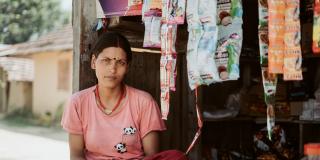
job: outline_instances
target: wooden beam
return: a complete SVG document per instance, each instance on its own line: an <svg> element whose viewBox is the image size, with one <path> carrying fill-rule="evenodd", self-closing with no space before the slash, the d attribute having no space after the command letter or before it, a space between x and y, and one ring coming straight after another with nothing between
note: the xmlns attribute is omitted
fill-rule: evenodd
<svg viewBox="0 0 320 160"><path fill-rule="evenodd" d="M72 87L73 92L75 92L79 90L79 77L80 55L80 50L81 28L81 14L82 0L73 0L72 20L73 30L73 78L72 82L73 86Z"/></svg>
<svg viewBox="0 0 320 160"><path fill-rule="evenodd" d="M91 30L95 24L97 20L96 15L96 5L94 0L73 0L73 18L74 40L74 62L73 67L74 65L73 76L73 92L78 91L89 87L95 84L96 80L94 73L90 66L90 54L89 52L94 43L97 38L97 33Z"/></svg>

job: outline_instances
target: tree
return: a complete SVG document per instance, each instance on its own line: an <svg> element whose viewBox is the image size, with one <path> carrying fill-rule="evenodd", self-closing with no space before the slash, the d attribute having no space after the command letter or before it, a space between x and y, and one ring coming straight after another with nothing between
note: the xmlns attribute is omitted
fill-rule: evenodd
<svg viewBox="0 0 320 160"><path fill-rule="evenodd" d="M66 16L66 13L62 12L60 8L60 1L56 0L0 0L0 43L8 44L12 44L27 41L32 35L36 34L38 35L48 31L54 27L59 26L65 23L68 23L69 16Z"/></svg>

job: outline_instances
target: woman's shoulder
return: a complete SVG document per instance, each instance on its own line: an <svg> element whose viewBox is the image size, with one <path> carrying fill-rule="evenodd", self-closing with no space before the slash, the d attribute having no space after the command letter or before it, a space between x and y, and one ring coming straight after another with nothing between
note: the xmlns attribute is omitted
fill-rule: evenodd
<svg viewBox="0 0 320 160"><path fill-rule="evenodd" d="M130 95L133 99L137 99L142 100L140 99L149 100L153 100L153 98L150 93L147 92L140 89L135 88L131 86L126 85L126 89L127 89Z"/></svg>
<svg viewBox="0 0 320 160"><path fill-rule="evenodd" d="M76 92L73 94L72 93L71 100L82 100L90 98L91 94L94 92L95 86L91 86L93 87L90 87L86 89Z"/></svg>

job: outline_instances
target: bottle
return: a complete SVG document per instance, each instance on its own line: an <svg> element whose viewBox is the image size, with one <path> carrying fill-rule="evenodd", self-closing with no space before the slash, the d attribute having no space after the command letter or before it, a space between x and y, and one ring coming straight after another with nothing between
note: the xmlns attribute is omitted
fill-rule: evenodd
<svg viewBox="0 0 320 160"><path fill-rule="evenodd" d="M310 144L305 144L304 147L304 151L305 157L301 159L304 160L320 160L320 143L308 143Z"/></svg>

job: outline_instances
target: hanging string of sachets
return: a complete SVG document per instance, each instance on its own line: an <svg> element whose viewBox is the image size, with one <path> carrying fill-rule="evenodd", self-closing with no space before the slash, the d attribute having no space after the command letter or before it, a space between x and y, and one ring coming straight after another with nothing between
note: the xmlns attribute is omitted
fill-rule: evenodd
<svg viewBox="0 0 320 160"><path fill-rule="evenodd" d="M190 89L194 89L198 86L205 84L206 85L227 80L235 80L239 78L239 59L242 43L242 5L240 0L204 0L200 1L196 0L188 0L187 11L188 30L189 34L187 53L188 77Z"/></svg>
<svg viewBox="0 0 320 160"><path fill-rule="evenodd" d="M319 0L315 0L314 3L314 10L313 27L313 42L312 47L314 55L315 54L319 54L320 52L320 2Z"/></svg>
<svg viewBox="0 0 320 160"><path fill-rule="evenodd" d="M161 48L160 69L160 87L161 91L160 96L160 100L162 116L163 119L167 119L169 111L170 101L170 90L175 91L176 65L176 61L177 55L175 47L176 38L177 34L177 24L184 24L186 2L183 0L145 0L143 6L143 14L142 19L145 25L145 33L143 46L146 47Z"/></svg>
<svg viewBox="0 0 320 160"><path fill-rule="evenodd" d="M184 0L162 0L162 15L161 38L161 47L160 70L160 90L161 88L160 98L162 118L166 120L169 112L170 100L170 90L175 91L176 68L177 54L175 49L175 45L177 33L177 24L184 24L186 2Z"/></svg>
<svg viewBox="0 0 320 160"><path fill-rule="evenodd" d="M207 85L219 80L216 67L214 61L214 55L216 48L217 37L218 33L218 29L216 25L216 12L217 4L216 0L206 0L202 1L194 0L188 0L187 3L188 4L186 10L188 26L189 38L188 36L187 57L187 64L189 85L192 90L199 86L203 84L207 84ZM205 7L212 8L210 9L205 9Z"/></svg>
<svg viewBox="0 0 320 160"><path fill-rule="evenodd" d="M269 73L268 68L268 46L269 42L268 37L268 4L267 0L258 0L259 22L258 30L259 36L260 61L262 77L264 93L264 96L265 102L267 106L267 123L268 137L271 139L272 128L275 126L275 114L274 110L275 102L275 97L277 85L277 75L272 73Z"/></svg>
<svg viewBox="0 0 320 160"><path fill-rule="evenodd" d="M268 10L269 22L268 24L269 28L269 52L268 56L269 70L270 73L283 74L284 80L302 80L302 71L301 69L302 59L300 43L301 38L300 23L299 17L300 11L300 5L299 0L268 0L268 4L269 8Z"/></svg>
<svg viewBox="0 0 320 160"><path fill-rule="evenodd" d="M218 0L218 34L218 44L214 59L215 59L216 66L218 70L219 77L221 81L232 80L238 80L240 72L239 65L239 60L242 46L243 36L242 29L243 19L242 21L243 10L241 0Z"/></svg>

